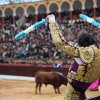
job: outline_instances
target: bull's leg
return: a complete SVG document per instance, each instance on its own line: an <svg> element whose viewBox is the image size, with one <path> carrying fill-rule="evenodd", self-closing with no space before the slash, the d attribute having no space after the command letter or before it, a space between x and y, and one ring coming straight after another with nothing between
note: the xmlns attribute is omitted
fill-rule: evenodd
<svg viewBox="0 0 100 100"><path fill-rule="evenodd" d="M41 90L42 84L41 82L39 85L39 92L41 95Z"/></svg>
<svg viewBox="0 0 100 100"><path fill-rule="evenodd" d="M36 87L35 94L37 94L37 89L39 84L37 83L36 82Z"/></svg>
<svg viewBox="0 0 100 100"><path fill-rule="evenodd" d="M53 86L56 94L57 94L56 88L57 87Z"/></svg>
<svg viewBox="0 0 100 100"><path fill-rule="evenodd" d="M60 95L59 87L57 87L58 92Z"/></svg>

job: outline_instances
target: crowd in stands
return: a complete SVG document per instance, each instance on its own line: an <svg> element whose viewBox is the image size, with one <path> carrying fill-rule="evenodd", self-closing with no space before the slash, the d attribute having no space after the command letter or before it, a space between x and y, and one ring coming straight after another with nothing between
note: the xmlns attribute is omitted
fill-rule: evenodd
<svg viewBox="0 0 100 100"><path fill-rule="evenodd" d="M0 58L13 58L36 59L56 59L66 59L71 58L71 57L64 53L55 46L52 42L52 41L49 28L47 24L44 25L31 32L19 40L15 40L14 37L17 34L21 31L26 29L29 26L34 23L34 19L32 19L32 17L31 13L28 20L28 24L24 23L20 26L15 23L15 25L13 25L8 21L6 22L4 26L0 26ZM69 23L68 21L69 17L69 12L67 11L66 13L64 12L61 13L63 20L65 19L65 21L60 22L59 24L60 30L61 28L62 33L67 41L68 41L74 45L78 44L77 43L77 38L79 35L80 34L84 32L89 32L87 33L93 34L97 42L98 47L100 47L100 31L95 27L88 23L81 20ZM79 16L77 15L81 12L77 10L73 14ZM92 12L88 13L85 10L85 13L90 14L91 17ZM42 13L40 19L46 16L47 15L42 16ZM55 11L54 14L56 14L58 14ZM57 17L57 15L56 15L56 19ZM99 21L99 19L96 20ZM99 16L99 13L98 14ZM18 17L17 18L18 20Z"/></svg>

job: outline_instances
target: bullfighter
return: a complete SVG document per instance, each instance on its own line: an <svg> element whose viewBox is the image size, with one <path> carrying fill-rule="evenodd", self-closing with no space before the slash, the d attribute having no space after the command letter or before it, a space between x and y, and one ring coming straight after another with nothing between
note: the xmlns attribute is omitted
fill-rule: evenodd
<svg viewBox="0 0 100 100"><path fill-rule="evenodd" d="M72 46L70 43L65 40L63 34L62 34L58 24L55 20L55 16L52 14L53 15L48 15L46 18L46 22L49 23L50 32L52 37L53 43L61 50L67 54L73 57L74 59L74 60L70 68L67 76L68 80L68 82L66 92L63 100L82 100L86 99L85 95L85 91L87 90L91 83L93 83L96 79L100 77L100 51L95 45L95 41L94 37L90 34L88 33L84 33L80 34L80 35L77 40L78 46L76 47Z"/></svg>

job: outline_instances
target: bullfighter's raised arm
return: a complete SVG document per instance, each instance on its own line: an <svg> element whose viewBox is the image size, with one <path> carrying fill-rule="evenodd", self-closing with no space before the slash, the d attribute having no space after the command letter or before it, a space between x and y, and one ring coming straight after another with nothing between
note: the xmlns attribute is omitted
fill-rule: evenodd
<svg viewBox="0 0 100 100"><path fill-rule="evenodd" d="M78 49L75 47L74 47L71 45L65 40L63 35L62 34L60 29L59 28L58 24L55 20L55 16L53 15L49 15L46 19L47 22L49 22L49 26L50 28L51 34L53 41L54 44L60 49L64 52L68 54L69 55L73 56L74 57L79 57Z"/></svg>

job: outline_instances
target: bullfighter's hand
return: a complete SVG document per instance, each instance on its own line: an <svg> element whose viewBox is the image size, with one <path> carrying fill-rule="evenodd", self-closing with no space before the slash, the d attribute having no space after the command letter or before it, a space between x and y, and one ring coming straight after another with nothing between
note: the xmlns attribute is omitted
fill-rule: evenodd
<svg viewBox="0 0 100 100"><path fill-rule="evenodd" d="M49 14L46 18L46 22L49 23L55 22L55 17L52 13L50 16Z"/></svg>

